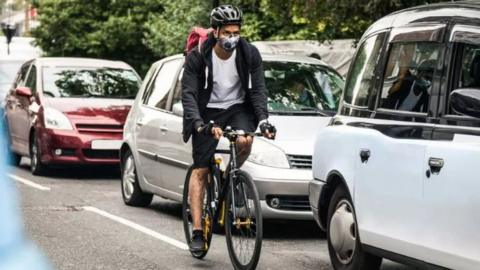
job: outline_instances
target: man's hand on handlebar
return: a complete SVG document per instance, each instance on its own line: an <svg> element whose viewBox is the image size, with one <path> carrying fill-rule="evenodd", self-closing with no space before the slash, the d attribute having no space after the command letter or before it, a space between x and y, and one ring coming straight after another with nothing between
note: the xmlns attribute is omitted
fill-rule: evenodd
<svg viewBox="0 0 480 270"><path fill-rule="evenodd" d="M212 133L213 137L217 140L221 140L219 139L223 136L223 132L221 128L217 126L214 126L212 129Z"/></svg>
<svg viewBox="0 0 480 270"><path fill-rule="evenodd" d="M212 121L211 120L208 124L204 124L199 127L198 126L197 132L208 136L212 136L217 140L218 140L223 136L223 132L221 128Z"/></svg>
<svg viewBox="0 0 480 270"><path fill-rule="evenodd" d="M277 130L276 130L275 126L268 122L268 120L264 120L266 121L261 122L260 127L261 132L265 138L271 139L274 140L276 135Z"/></svg>

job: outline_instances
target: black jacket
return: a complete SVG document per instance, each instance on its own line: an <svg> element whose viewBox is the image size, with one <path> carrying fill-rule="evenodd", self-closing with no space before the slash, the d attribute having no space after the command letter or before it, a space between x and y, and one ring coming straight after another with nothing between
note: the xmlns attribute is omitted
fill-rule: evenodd
<svg viewBox="0 0 480 270"><path fill-rule="evenodd" d="M186 143L194 130L203 124L203 117L205 110L210 98L213 86L212 57L212 51L217 40L211 35L210 38L202 44L201 49L195 48L190 51L186 58L182 80L182 102L184 110L183 121L183 138ZM256 117L257 125L259 121L263 120L268 118L267 99L262 59L257 48L250 44L245 39L241 38L237 47L237 52L235 61L242 87L246 94L245 104L251 108Z"/></svg>

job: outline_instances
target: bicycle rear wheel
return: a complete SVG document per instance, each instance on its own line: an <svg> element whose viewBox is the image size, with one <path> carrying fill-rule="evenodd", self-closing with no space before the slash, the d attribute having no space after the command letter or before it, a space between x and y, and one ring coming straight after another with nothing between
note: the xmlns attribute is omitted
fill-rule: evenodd
<svg viewBox="0 0 480 270"><path fill-rule="evenodd" d="M252 179L246 172L239 171L236 178L229 184L233 186L234 192L233 197L230 185L226 205L228 207L225 224L226 228L226 238L229 254L234 268L242 270L251 269L255 269L258 263L260 257L262 242L263 232L262 215L258 192Z"/></svg>
<svg viewBox="0 0 480 270"><path fill-rule="evenodd" d="M203 202L202 221L202 228L204 232L204 239L206 246L203 251L195 252L189 251L194 258L201 259L207 255L210 245L212 237L213 221L213 214L210 201L211 196L209 196L211 191L210 185L206 184L206 190ZM190 177L192 173L192 168L189 168L184 184L183 194L182 209L182 213L184 229L187 244L190 245L192 235L193 225L190 208L189 199L189 189Z"/></svg>

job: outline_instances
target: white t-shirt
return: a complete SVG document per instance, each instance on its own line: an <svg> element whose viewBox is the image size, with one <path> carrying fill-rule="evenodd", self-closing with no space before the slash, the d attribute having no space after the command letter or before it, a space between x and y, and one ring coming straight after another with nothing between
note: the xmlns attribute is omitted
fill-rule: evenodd
<svg viewBox="0 0 480 270"><path fill-rule="evenodd" d="M213 88L207 108L215 108L226 109L235 104L240 104L244 102L245 98L245 92L242 88L235 61L236 57L236 49L229 58L225 60L221 59L216 55L215 50L212 51Z"/></svg>
<svg viewBox="0 0 480 270"><path fill-rule="evenodd" d="M407 97L406 97L400 105L398 109L400 110L411 111L414 109L420 99L422 94L421 91L417 96L414 92L414 90L415 82L414 82Z"/></svg>

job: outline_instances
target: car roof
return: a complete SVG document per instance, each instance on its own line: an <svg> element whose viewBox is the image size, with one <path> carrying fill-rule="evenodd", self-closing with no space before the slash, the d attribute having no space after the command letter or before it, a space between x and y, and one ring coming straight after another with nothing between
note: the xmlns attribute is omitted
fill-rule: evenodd
<svg viewBox="0 0 480 270"><path fill-rule="evenodd" d="M262 58L264 61L271 62L275 62L273 61L280 62L278 61L287 62L293 62L298 63L313 64L325 66L330 67L328 64L321 60L311 57L302 55L280 54L262 54Z"/></svg>
<svg viewBox="0 0 480 270"><path fill-rule="evenodd" d="M25 57L19 56L15 55L17 56L0 56L0 62L25 62L29 61L33 59L32 57Z"/></svg>
<svg viewBox="0 0 480 270"><path fill-rule="evenodd" d="M373 24L369 28L365 33L364 37L380 30L391 28L423 23L428 24L437 24L453 23L480 26L480 1L461 1L457 2L450 2L424 5L401 10L390 14L378 20Z"/></svg>
<svg viewBox="0 0 480 270"><path fill-rule="evenodd" d="M90 58L61 57L41 57L35 59L37 63L42 66L57 66L80 67L99 67L121 69L133 69L129 65L124 62Z"/></svg>
<svg viewBox="0 0 480 270"><path fill-rule="evenodd" d="M262 58L263 61L270 62L289 62L309 64L320 65L334 70L335 69L323 61L315 58L301 55L279 54L261 54ZM164 58L154 63L154 65L155 65L162 61L166 61L175 59L184 58L183 54L179 54Z"/></svg>

